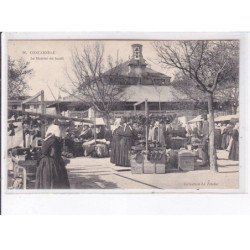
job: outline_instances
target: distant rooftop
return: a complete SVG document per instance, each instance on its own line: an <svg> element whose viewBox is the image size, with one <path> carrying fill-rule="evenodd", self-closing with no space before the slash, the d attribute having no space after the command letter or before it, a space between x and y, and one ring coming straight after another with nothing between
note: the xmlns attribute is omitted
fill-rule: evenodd
<svg viewBox="0 0 250 250"><path fill-rule="evenodd" d="M146 61L143 57L142 49L142 45L138 44L133 44L132 46L131 44L132 50L132 56L129 60L118 65L112 69L109 70L104 74L107 75L117 74L124 77L133 78L140 78L143 80L139 83L143 85L145 84L148 85L149 83L153 84L152 80L161 80L165 84L170 83L170 79L172 78L160 72L154 70L149 67Z"/></svg>

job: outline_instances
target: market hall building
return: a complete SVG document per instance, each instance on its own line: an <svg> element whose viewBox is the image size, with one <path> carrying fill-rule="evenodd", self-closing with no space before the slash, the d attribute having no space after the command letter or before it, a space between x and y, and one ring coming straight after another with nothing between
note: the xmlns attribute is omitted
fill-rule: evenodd
<svg viewBox="0 0 250 250"><path fill-rule="evenodd" d="M181 116L186 116L190 119L198 115L206 113L207 109L207 105L206 102L196 102L179 92L171 85L171 77L156 71L151 68L144 58L143 53L143 46L140 44L131 44L132 52L131 58L127 61L118 65L120 77L127 80L123 81L125 85L123 89L125 98L125 100L115 105L115 108L110 115L114 118L124 116L128 116L134 114L135 104L136 106L136 113L144 113L145 107L144 102L147 98L149 112L161 115L165 114ZM66 111L66 115L70 117L76 117L81 118L86 117L86 111L92 106L80 101L74 97L69 96L63 98L49 107L55 106L58 110L58 112Z"/></svg>

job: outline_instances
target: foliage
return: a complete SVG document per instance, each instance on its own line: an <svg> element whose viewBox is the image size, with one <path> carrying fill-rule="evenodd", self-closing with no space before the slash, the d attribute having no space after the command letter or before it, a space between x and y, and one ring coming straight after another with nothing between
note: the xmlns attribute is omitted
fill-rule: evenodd
<svg viewBox="0 0 250 250"><path fill-rule="evenodd" d="M18 59L20 60L14 60L10 58L12 57L8 57L8 98L11 99L19 99L26 95L28 90L30 89L26 81L26 79L32 75L33 71L33 69L29 68L29 62L27 62L22 58Z"/></svg>

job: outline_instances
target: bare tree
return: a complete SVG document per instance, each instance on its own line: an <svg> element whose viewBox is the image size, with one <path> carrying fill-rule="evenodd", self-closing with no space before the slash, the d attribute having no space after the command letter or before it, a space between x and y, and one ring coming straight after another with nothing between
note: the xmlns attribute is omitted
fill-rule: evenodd
<svg viewBox="0 0 250 250"><path fill-rule="evenodd" d="M179 71L192 82L197 90L203 92L204 96L208 103L209 121L209 144L210 166L211 170L216 170L217 165L214 144L214 109L213 111L214 94L216 90L221 83L226 83L231 81L233 77L237 77L236 71L234 67L239 64L238 52L239 50L239 45L238 41L207 41L204 40L200 41L159 41L153 43L153 45L156 50L158 57L158 62L166 68L174 68L178 74Z"/></svg>
<svg viewBox="0 0 250 250"><path fill-rule="evenodd" d="M124 100L123 89L124 84L120 74L121 70L119 66L121 62L118 58L114 61L111 56L104 57L104 46L99 43L92 45L86 45L81 48L75 48L71 54L71 70L66 72L72 88L68 89L63 86L60 87L62 91L76 98L80 101L94 107L98 111L102 113L105 118L109 121L110 113L118 103Z"/></svg>

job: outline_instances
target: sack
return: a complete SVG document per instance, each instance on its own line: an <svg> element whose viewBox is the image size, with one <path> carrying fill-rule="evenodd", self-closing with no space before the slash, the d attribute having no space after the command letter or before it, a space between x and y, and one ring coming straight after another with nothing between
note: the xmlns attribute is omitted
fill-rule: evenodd
<svg viewBox="0 0 250 250"><path fill-rule="evenodd" d="M83 147L84 151L84 155L85 157L91 155L95 150L95 146L93 145L86 145Z"/></svg>
<svg viewBox="0 0 250 250"><path fill-rule="evenodd" d="M102 158L110 156L109 155L109 153L108 146L104 144L98 144L95 146L95 150L94 157Z"/></svg>

